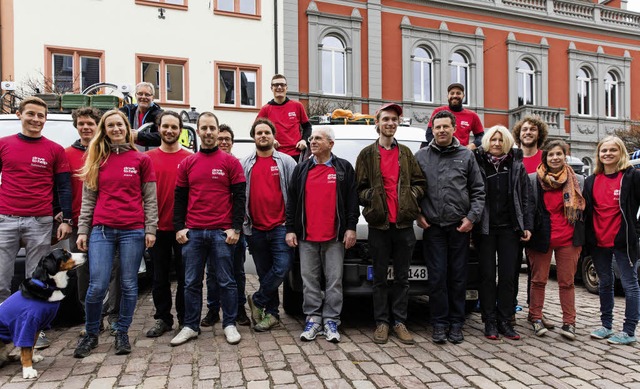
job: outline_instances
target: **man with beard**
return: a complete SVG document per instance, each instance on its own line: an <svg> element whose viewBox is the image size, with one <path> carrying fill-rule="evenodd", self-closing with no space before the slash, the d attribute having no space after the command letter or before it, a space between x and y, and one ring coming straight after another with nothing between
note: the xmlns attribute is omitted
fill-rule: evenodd
<svg viewBox="0 0 640 389"><path fill-rule="evenodd" d="M184 273L180 246L176 240L173 226L174 192L178 166L191 153L183 149L178 141L183 127L180 115L172 111L164 111L158 116L157 123L161 140L161 144L159 148L146 152L151 158L157 179L157 196L159 220L156 235L156 244L149 250L153 264L153 277L152 292L153 300L156 311L154 317L156 321L153 327L146 333L146 337L158 337L173 327L173 317L171 313L172 302L170 278L171 269L175 269L177 277L177 289L175 301L178 322L181 326L184 321Z"/></svg>
<svg viewBox="0 0 640 389"><path fill-rule="evenodd" d="M459 83L453 83L448 86L448 106L442 106L435 109L432 113L426 133L426 138L427 142L431 142L434 138L432 130L433 124L433 119L438 112L445 110L453 113L456 119L456 130L454 135L459 141L461 145L473 150L481 146L482 138L484 131L483 126L479 117L476 113L463 107L464 93L464 86ZM473 143L469 143L470 137L470 133L474 133L474 139Z"/></svg>
<svg viewBox="0 0 640 389"><path fill-rule="evenodd" d="M127 117L132 129L132 134L136 143L145 146L159 146L161 143L160 136L156 125L157 121L157 117L162 111L161 107L154 102L155 88L153 84L148 82L141 82L136 85L136 91L135 95L137 100L137 104L127 104L120 108L120 109ZM140 132L136 130L147 123L153 123L152 127L149 132Z"/></svg>
<svg viewBox="0 0 640 389"><path fill-rule="evenodd" d="M267 119L259 119L251 126L250 135L255 141L256 153L249 155L242 161L246 182L246 215L243 227L259 278L260 286L254 294L248 296L248 302L251 309L251 317L255 331L263 332L279 325L279 299L278 290L291 266L293 251L286 243L285 213L289 184L296 163L293 158L274 149L276 126Z"/></svg>

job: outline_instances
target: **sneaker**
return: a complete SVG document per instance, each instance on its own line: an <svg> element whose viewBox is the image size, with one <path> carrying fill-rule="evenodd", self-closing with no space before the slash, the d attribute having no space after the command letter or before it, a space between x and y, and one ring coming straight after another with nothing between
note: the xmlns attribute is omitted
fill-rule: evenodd
<svg viewBox="0 0 640 389"><path fill-rule="evenodd" d="M260 332L265 332L279 325L279 319L271 314L268 313L264 315L263 319L259 322L253 327L255 331ZM249 320L247 317L247 321Z"/></svg>
<svg viewBox="0 0 640 389"><path fill-rule="evenodd" d="M102 333L104 330L105 329L103 320L101 318L99 328L100 333ZM86 334L86 328L82 328L79 333L79 337L81 338L85 336Z"/></svg>
<svg viewBox="0 0 640 389"><path fill-rule="evenodd" d="M499 334L502 334L505 338L513 340L518 340L520 339L520 335L516 332L511 324L510 320L506 320L498 323L497 328Z"/></svg>
<svg viewBox="0 0 640 389"><path fill-rule="evenodd" d="M98 346L98 336L96 335L87 334L79 341L73 355L76 358L84 358L90 355L92 350Z"/></svg>
<svg viewBox="0 0 640 389"><path fill-rule="evenodd" d="M230 325L224 328L224 332L226 339L226 341L230 344L237 344L241 341L241 336L237 330L236 326L232 325Z"/></svg>
<svg viewBox="0 0 640 389"><path fill-rule="evenodd" d="M603 326L602 326L590 333L591 338L598 339L606 339L613 335L614 331Z"/></svg>
<svg viewBox="0 0 640 389"><path fill-rule="evenodd" d="M533 329L535 335L539 337L544 336L547 332L548 331L545 327L542 321L543 320L534 320L536 321L532 321L532 325Z"/></svg>
<svg viewBox="0 0 640 389"><path fill-rule="evenodd" d="M541 320L542 322L542 323L546 329L551 330L555 329L555 325L550 321L543 315L542 316Z"/></svg>
<svg viewBox="0 0 640 389"><path fill-rule="evenodd" d="M189 340L193 338L197 338L198 336L198 332L186 326L182 328L182 330L169 342L173 346L177 346L185 343Z"/></svg>
<svg viewBox="0 0 640 389"><path fill-rule="evenodd" d="M498 328L497 327L496 322L490 320L486 320L485 325L484 335L487 339L494 340L498 340L499 338Z"/></svg>
<svg viewBox="0 0 640 389"><path fill-rule="evenodd" d="M460 344L464 341L464 337L462 331L462 327L460 326L452 326L449 332L447 339L450 343L456 344Z"/></svg>
<svg viewBox="0 0 640 389"><path fill-rule="evenodd" d="M126 332L122 332L118 331L115 335L115 355L125 355L131 353L131 346L129 340L128 334Z"/></svg>
<svg viewBox="0 0 640 389"><path fill-rule="evenodd" d="M219 312L220 311L216 310L209 309L205 317L201 320L200 325L200 326L205 327L210 327L219 322L220 318Z"/></svg>
<svg viewBox="0 0 640 389"><path fill-rule="evenodd" d="M382 322L378 324L374 333L373 338L374 343L380 344L384 344L388 342L389 325L386 323Z"/></svg>
<svg viewBox="0 0 640 389"><path fill-rule="evenodd" d="M247 302L248 302L251 313L251 319L252 323L254 326L261 321L265 313L264 308L260 308L256 306L253 300L253 294L247 296Z"/></svg>
<svg viewBox="0 0 640 389"><path fill-rule="evenodd" d="M560 331L560 334L567 339L571 340L575 340L576 338L575 330L575 326L570 324L563 324Z"/></svg>
<svg viewBox="0 0 640 389"><path fill-rule="evenodd" d="M611 336L606 341L612 344L628 345L636 342L636 337L634 336L629 336L626 332L622 331Z"/></svg>
<svg viewBox="0 0 640 389"><path fill-rule="evenodd" d="M415 341L410 333L406 327L404 323L398 322L393 327L394 332L400 341L401 343L411 345L415 344Z"/></svg>
<svg viewBox="0 0 640 389"><path fill-rule="evenodd" d="M444 326L434 326L433 329L432 339L434 343L438 344L442 344L446 343L447 338L446 329Z"/></svg>
<svg viewBox="0 0 640 389"><path fill-rule="evenodd" d="M300 339L304 341L311 341L315 339L319 335L323 335L323 331L322 326L318 323L317 323L312 320L310 320L305 323L304 331L300 334Z"/></svg>
<svg viewBox="0 0 640 389"><path fill-rule="evenodd" d="M339 343L340 341L340 335L338 330L338 326L336 322L332 320L329 320L325 323L324 328L324 334L327 341L334 343Z"/></svg>
<svg viewBox="0 0 640 389"><path fill-rule="evenodd" d="M244 305L238 307L238 311L236 321L237 325L245 326L249 326L251 324L250 320L247 315L246 312Z"/></svg>
<svg viewBox="0 0 640 389"><path fill-rule="evenodd" d="M171 330L171 326L167 324L162 320L161 319L157 319L153 327L146 333L146 337L152 338L159 337L169 330Z"/></svg>
<svg viewBox="0 0 640 389"><path fill-rule="evenodd" d="M33 348L39 350L43 349L48 348L51 344L50 340L47 337L44 331L40 331L39 335Z"/></svg>

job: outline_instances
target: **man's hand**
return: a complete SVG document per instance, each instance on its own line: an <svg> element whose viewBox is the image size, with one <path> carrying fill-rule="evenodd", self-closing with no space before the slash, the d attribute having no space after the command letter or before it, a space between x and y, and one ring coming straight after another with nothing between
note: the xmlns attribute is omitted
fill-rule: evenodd
<svg viewBox="0 0 640 389"><path fill-rule="evenodd" d="M278 149L280 145L280 143L276 140L274 140L274 149Z"/></svg>
<svg viewBox="0 0 640 389"><path fill-rule="evenodd" d="M523 236L519 239L524 242L528 242L530 239L532 234L531 233L529 230L524 230L523 232Z"/></svg>
<svg viewBox="0 0 640 389"><path fill-rule="evenodd" d="M307 147L306 141L304 140L300 140L296 145L296 149L301 151L306 149Z"/></svg>
<svg viewBox="0 0 640 389"><path fill-rule="evenodd" d="M473 150L472 151L476 149L477 147L474 143L470 143L466 146L469 150Z"/></svg>
<svg viewBox="0 0 640 389"><path fill-rule="evenodd" d="M236 231L232 228L224 231L226 233L227 237L225 241L227 244L232 245L237 243L239 239L240 234L235 232Z"/></svg>
<svg viewBox="0 0 640 389"><path fill-rule="evenodd" d="M426 229L430 228L430 224L427 222L426 218L423 214L419 214L417 218L416 217L417 225L420 227L424 229Z"/></svg>
<svg viewBox="0 0 640 389"><path fill-rule="evenodd" d="M467 218L466 217L462 219L462 224L458 227L456 228L458 232L465 233L471 231L473 227L473 223Z"/></svg>
<svg viewBox="0 0 640 389"><path fill-rule="evenodd" d="M186 228L176 232L176 241L181 244L186 244L189 240L187 236L187 234L189 230L190 229Z"/></svg>
<svg viewBox="0 0 640 389"><path fill-rule="evenodd" d="M297 237L295 233L287 233L285 238L287 245L293 248L298 246L298 244Z"/></svg>
<svg viewBox="0 0 640 389"><path fill-rule="evenodd" d="M58 228L57 230L57 234L56 234L58 241L60 241L68 238L72 232L72 228L69 224L65 223L61 223Z"/></svg>
<svg viewBox="0 0 640 389"><path fill-rule="evenodd" d="M145 246L146 248L150 248L153 247L156 241L156 237L155 235L146 233L145 236Z"/></svg>
<svg viewBox="0 0 640 389"><path fill-rule="evenodd" d="M63 214L64 213L60 212L58 214L54 216L54 220L58 222L58 223L62 223L63 219Z"/></svg>
<svg viewBox="0 0 640 389"><path fill-rule="evenodd" d="M345 245L345 249L349 249L355 245L356 241L356 231L354 230L346 230L343 241Z"/></svg>
<svg viewBox="0 0 640 389"><path fill-rule="evenodd" d="M87 235L85 234L78 234L76 245L79 250L85 252L87 252L88 249L87 244Z"/></svg>
<svg viewBox="0 0 640 389"><path fill-rule="evenodd" d="M132 128L131 130L131 134L134 142L137 140L138 134L138 130Z"/></svg>

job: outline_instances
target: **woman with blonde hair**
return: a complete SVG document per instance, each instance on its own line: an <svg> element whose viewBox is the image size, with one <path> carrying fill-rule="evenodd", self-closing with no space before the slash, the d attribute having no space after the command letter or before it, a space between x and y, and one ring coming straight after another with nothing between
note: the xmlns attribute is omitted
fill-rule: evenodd
<svg viewBox="0 0 640 389"><path fill-rule="evenodd" d="M485 329L484 334L487 339L497 340L500 334L509 339L517 340L521 337L514 329L510 321L514 308L519 259L520 241L528 241L533 227L533 216L530 199L530 183L522 161L523 157L521 149L513 149L514 140L508 129L503 126L494 126L487 131L483 137L481 147L474 151L484 181L486 196L484 208L480 222L473 229L474 244L478 250L481 277L480 296L480 303ZM496 254L497 258L498 283L496 286Z"/></svg>
<svg viewBox="0 0 640 389"><path fill-rule="evenodd" d="M97 133L88 146L86 161L79 175L84 181L81 209L78 225L77 248L88 252L90 280L85 302L86 322L86 335L80 340L73 356L80 359L88 356L97 345L103 300L107 291L115 253L118 251L120 256L121 296L119 319L115 326L115 354L128 354L131 350L128 334L138 295L137 274L145 248L154 246L158 219L155 175L150 158L137 150L134 144L130 126L124 114L116 110L105 112L99 124Z"/></svg>
<svg viewBox="0 0 640 389"><path fill-rule="evenodd" d="M599 295L602 326L592 332L591 337L597 339L608 339L608 343L628 345L636 341L635 332L639 317L640 293L637 271L638 250L637 217L640 201L640 172L631 166L625 145L619 137L607 136L599 142L596 151L596 166L593 174L586 179L584 193L587 204L586 219L586 237L599 280ZM613 332L614 284L615 280L613 266L614 257L619 270L621 282L625 296L625 316L622 331L617 333Z"/></svg>

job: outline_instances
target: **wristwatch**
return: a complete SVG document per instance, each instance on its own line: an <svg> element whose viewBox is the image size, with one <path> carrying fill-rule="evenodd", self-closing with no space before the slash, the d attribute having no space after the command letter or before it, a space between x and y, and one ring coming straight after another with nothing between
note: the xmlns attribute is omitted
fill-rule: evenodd
<svg viewBox="0 0 640 389"><path fill-rule="evenodd" d="M62 223L65 223L69 225L69 226L73 226L73 219L62 219Z"/></svg>

